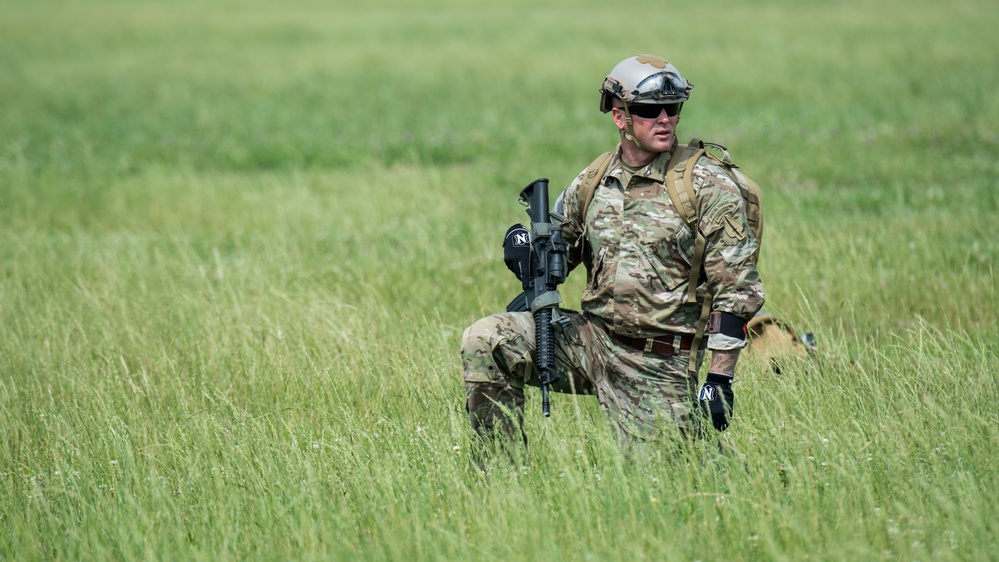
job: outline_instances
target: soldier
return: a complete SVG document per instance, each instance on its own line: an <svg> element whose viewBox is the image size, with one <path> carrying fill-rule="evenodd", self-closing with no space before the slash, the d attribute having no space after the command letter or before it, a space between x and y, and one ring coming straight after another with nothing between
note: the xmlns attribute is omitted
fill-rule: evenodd
<svg viewBox="0 0 999 562"><path fill-rule="evenodd" d="M697 197L697 232L692 232L674 207L664 185L669 163L678 146L675 136L681 110L692 88L673 65L656 56L640 55L623 60L606 77L600 90L600 111L611 114L621 139L587 206L580 194L586 170L559 196L553 216L563 216L559 230L568 246L569 269L584 263L588 280L581 296L581 311L562 310L568 321L555 331L556 369L562 375L552 391L595 395L625 445L654 440L666 433L699 436L703 411L719 431L727 426L734 402L732 383L740 350L745 344L745 325L764 304L764 292L754 259L759 244L747 224L745 204L732 177L718 162L703 156L694 164L693 183ZM537 370L533 362L535 330L531 313L501 313L484 318L467 327L461 343L467 411L473 428L480 437L527 441L521 429L525 385L537 385ZM703 241L702 273L696 277L696 303L686 301L697 240ZM705 299L709 299L713 327L707 338L695 337ZM708 375L699 392L696 385L705 347L711 351Z"/></svg>

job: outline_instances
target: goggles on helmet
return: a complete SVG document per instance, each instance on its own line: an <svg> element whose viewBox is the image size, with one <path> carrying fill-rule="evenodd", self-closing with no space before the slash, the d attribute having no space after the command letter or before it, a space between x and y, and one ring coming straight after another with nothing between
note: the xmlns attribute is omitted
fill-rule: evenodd
<svg viewBox="0 0 999 562"><path fill-rule="evenodd" d="M661 72L650 76L642 81L631 94L631 99L628 101L642 103L647 101L652 103L672 100L684 100L688 97L690 88L684 79L674 72Z"/></svg>

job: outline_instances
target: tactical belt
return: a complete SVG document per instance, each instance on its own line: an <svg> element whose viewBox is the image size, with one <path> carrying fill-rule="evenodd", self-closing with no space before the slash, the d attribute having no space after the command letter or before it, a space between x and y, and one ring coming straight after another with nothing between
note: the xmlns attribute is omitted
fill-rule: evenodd
<svg viewBox="0 0 999 562"><path fill-rule="evenodd" d="M642 350L646 353L653 353L665 356L670 356L682 352L690 352L695 336L691 334L678 334L647 339L641 338L633 338L610 332L610 337L617 342L636 349Z"/></svg>

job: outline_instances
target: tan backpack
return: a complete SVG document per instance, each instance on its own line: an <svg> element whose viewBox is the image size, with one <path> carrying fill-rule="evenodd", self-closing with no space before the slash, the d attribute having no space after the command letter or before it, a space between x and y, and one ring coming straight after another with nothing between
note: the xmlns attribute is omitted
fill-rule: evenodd
<svg viewBox="0 0 999 562"><path fill-rule="evenodd" d="M697 197L692 178L694 166L700 157L706 156L722 166L739 187L746 208L748 223L757 241L761 241L763 232L763 212L761 190L755 182L737 170L725 147L717 144L707 143L695 138L685 146L675 151L667 167L665 186L672 203L681 218L695 234L695 248L691 263L691 274L685 303L696 303L696 290L702 268L706 240L697 227ZM581 203L581 215L584 219L595 190L606 173L615 152L606 152L589 165L580 184L578 198ZM712 302L710 296L702 304L702 309L690 355L689 371L695 372L697 352L704 337ZM758 248L753 259L758 261L759 252ZM708 148L721 153L708 152Z"/></svg>
<svg viewBox="0 0 999 562"><path fill-rule="evenodd" d="M786 322L768 313L761 311L747 323L747 336L748 344L742 352L747 355L759 357L761 363L775 373L780 374L785 363L789 361L794 357L803 358L815 356L817 351L815 335L811 332L797 332Z"/></svg>

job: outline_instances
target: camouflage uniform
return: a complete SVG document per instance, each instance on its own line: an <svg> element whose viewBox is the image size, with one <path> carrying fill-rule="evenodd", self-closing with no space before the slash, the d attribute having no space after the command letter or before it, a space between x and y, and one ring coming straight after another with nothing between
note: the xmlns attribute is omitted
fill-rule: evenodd
<svg viewBox="0 0 999 562"><path fill-rule="evenodd" d="M624 440L655 439L667 426L690 432L697 422L690 404L697 375L688 373L687 353L662 356L617 342L610 333L635 339L695 334L701 305L685 303L695 236L673 208L663 183L671 152L662 153L646 166L631 170L622 165L619 147L583 219L577 193L583 177L582 172L564 193L565 217L560 228L569 248L570 269L585 261L589 279L580 299L582 312L564 311L570 322L565 329L556 331L556 368L564 379L552 390L596 395L602 408L607 411ZM747 224L744 204L738 187L723 168L703 156L694 168L694 188L698 194L699 228L706 238L702 279L697 291L699 300L712 294L712 309L750 319L762 306L765 294L752 256L759 246ZM537 371L533 365L534 331L533 318L527 313L505 313L481 319L465 330L461 348L468 410L474 428L482 435L492 435L498 428L511 437L522 414L525 384L537 384ZM717 333L708 339L709 349L732 349L743 345Z"/></svg>

